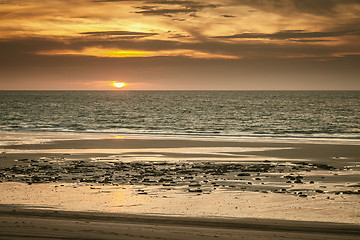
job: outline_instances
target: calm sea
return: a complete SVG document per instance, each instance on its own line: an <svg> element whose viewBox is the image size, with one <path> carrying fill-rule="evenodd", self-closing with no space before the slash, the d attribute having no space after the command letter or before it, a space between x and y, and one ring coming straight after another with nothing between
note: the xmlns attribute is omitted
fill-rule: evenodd
<svg viewBox="0 0 360 240"><path fill-rule="evenodd" d="M146 135L215 136L248 137L305 138L360 139L360 91L0 91L0 132L65 132L88 133L137 134Z"/></svg>

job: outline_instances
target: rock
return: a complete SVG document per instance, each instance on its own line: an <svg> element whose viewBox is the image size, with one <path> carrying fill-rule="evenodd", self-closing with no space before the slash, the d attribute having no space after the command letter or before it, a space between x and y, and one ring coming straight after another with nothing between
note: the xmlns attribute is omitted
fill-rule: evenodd
<svg viewBox="0 0 360 240"><path fill-rule="evenodd" d="M324 164L314 164L317 168L325 170L333 170L336 169L332 166L331 166Z"/></svg>
<svg viewBox="0 0 360 240"><path fill-rule="evenodd" d="M353 185L349 185L346 187L360 187L360 184L354 184Z"/></svg>
<svg viewBox="0 0 360 240"><path fill-rule="evenodd" d="M204 192L200 189L188 189L188 193L189 192L201 193Z"/></svg>
<svg viewBox="0 0 360 240"><path fill-rule="evenodd" d="M342 194L353 194L353 192L351 191L342 191Z"/></svg>
<svg viewBox="0 0 360 240"><path fill-rule="evenodd" d="M283 194L287 192L279 190L275 190L272 192L277 193L283 193Z"/></svg>
<svg viewBox="0 0 360 240"><path fill-rule="evenodd" d="M170 182L174 180L171 178L161 178L157 181L160 182Z"/></svg>
<svg viewBox="0 0 360 240"><path fill-rule="evenodd" d="M24 159L18 159L18 161L28 161L30 160L26 158Z"/></svg>
<svg viewBox="0 0 360 240"><path fill-rule="evenodd" d="M293 176L289 175L283 177L290 180L295 180L297 179Z"/></svg>
<svg viewBox="0 0 360 240"><path fill-rule="evenodd" d="M201 187L202 185L198 183L192 183L194 184L189 184L189 187Z"/></svg>
<svg viewBox="0 0 360 240"><path fill-rule="evenodd" d="M251 174L249 173L240 173L236 176L251 176Z"/></svg>
<svg viewBox="0 0 360 240"><path fill-rule="evenodd" d="M358 191L342 191L343 194L360 194L360 193L359 189Z"/></svg>

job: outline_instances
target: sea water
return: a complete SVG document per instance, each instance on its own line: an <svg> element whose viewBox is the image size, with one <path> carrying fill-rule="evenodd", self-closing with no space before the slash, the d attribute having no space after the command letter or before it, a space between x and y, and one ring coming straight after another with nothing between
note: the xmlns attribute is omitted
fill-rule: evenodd
<svg viewBox="0 0 360 240"><path fill-rule="evenodd" d="M127 91L0 91L0 132L61 132L153 135L169 136L214 137L219 136L261 138L308 138L331 139L360 139L360 91Z"/></svg>

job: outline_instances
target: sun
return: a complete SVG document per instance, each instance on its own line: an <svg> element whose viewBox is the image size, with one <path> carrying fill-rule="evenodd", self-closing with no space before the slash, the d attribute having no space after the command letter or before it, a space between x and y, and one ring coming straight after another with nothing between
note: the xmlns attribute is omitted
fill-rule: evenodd
<svg viewBox="0 0 360 240"><path fill-rule="evenodd" d="M122 88L127 85L126 84L125 82L118 82L114 81L113 84L116 88Z"/></svg>

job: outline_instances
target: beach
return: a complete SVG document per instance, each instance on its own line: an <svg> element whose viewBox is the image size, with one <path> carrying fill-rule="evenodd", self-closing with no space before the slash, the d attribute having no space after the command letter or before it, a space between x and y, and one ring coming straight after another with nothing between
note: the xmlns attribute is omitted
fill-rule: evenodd
<svg viewBox="0 0 360 240"><path fill-rule="evenodd" d="M2 226L0 233L0 239L230 239L297 239L358 239L360 229L358 225L312 222L285 221L279 220L250 219L194 218L154 216L114 214L109 213L75 212L68 212L45 210L26 210L19 208L8 208L0 207L0 219Z"/></svg>
<svg viewBox="0 0 360 240"><path fill-rule="evenodd" d="M68 229L72 229L73 237L90 239L85 230L94 228L108 233L92 239L140 239L142 235L135 229L142 229L143 235L149 238L163 237L168 240L173 232L173 239L184 239L185 233L195 239L238 239L238 233L249 239L278 239L281 234L291 239L305 235L310 239L323 239L323 233L330 239L354 239L359 236L360 210L360 183L359 146L357 142L273 140L238 139L142 137L109 135L83 135L35 134L31 135L7 134L2 137L1 179L0 192L5 193L0 196L2 222L7 226L1 233L4 239L21 239L27 236L37 237L70 236ZM34 226L40 226L42 221L50 221L54 226L55 232L40 228L33 232ZM11 235L16 227L23 229L20 233ZM209 227L213 232L213 236L208 232ZM79 222L78 226L70 222Z"/></svg>

